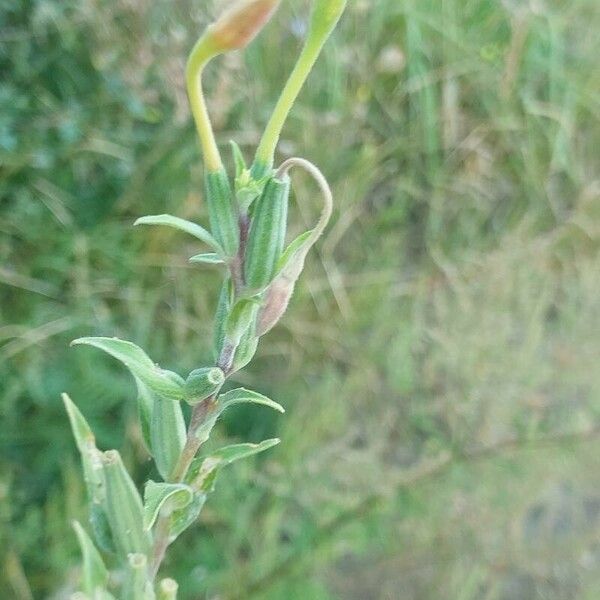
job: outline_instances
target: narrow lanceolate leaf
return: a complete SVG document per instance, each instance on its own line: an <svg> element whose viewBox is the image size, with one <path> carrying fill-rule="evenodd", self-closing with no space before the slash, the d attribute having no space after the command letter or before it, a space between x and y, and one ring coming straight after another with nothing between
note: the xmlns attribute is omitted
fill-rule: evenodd
<svg viewBox="0 0 600 600"><path fill-rule="evenodd" d="M83 583L84 591L94 598L97 588L101 589L105 587L108 581L108 572L100 555L94 544L79 522L74 521L73 526L79 542L83 560Z"/></svg>
<svg viewBox="0 0 600 600"><path fill-rule="evenodd" d="M131 600L153 600L155 596L149 578L147 558L145 554L139 553L130 553L127 558L127 566L126 579L124 587L124 599Z"/></svg>
<svg viewBox="0 0 600 600"><path fill-rule="evenodd" d="M193 500L189 505L182 509L175 510L171 516L170 523L170 535L172 541L177 537L197 520L207 498L206 494L200 493L195 493Z"/></svg>
<svg viewBox="0 0 600 600"><path fill-rule="evenodd" d="M234 305L228 315L225 324L225 337L227 341L235 347L239 344L240 340L243 335L249 328L252 324L258 310L259 306L257 301L253 299L240 299Z"/></svg>
<svg viewBox="0 0 600 600"><path fill-rule="evenodd" d="M284 413L285 409L280 405L262 394L242 388L239 388L225 393L219 397L215 406L209 416L203 424L198 430L196 434L199 440L203 442L207 440L218 419L222 414L226 410L232 406L245 403L256 404L269 407L279 412Z"/></svg>
<svg viewBox="0 0 600 600"><path fill-rule="evenodd" d="M80 452L85 482L90 503L90 523L97 543L104 552L114 552L115 548L108 524L105 505L106 499L105 479L103 469L101 452L96 448L94 436L86 420L67 394L63 394L62 398L71 424L77 446Z"/></svg>
<svg viewBox="0 0 600 600"><path fill-rule="evenodd" d="M309 230L298 236L287 246L280 259L277 266L277 273L278 273L285 269L297 255L298 252L302 250L313 234L313 230Z"/></svg>
<svg viewBox="0 0 600 600"><path fill-rule="evenodd" d="M161 580L158 587L158 600L177 600L178 585L176 581L170 578L166 578Z"/></svg>
<svg viewBox="0 0 600 600"><path fill-rule="evenodd" d="M230 140L233 158L235 166L235 174L236 182L247 170L247 166L242 152L238 144L234 141Z"/></svg>
<svg viewBox="0 0 600 600"><path fill-rule="evenodd" d="M100 457L100 453L96 447L94 434L80 411L67 394L62 394L62 398L66 409L77 446L80 452L86 485L89 497L91 502L101 504L105 499L104 479L102 468L102 463Z"/></svg>
<svg viewBox="0 0 600 600"><path fill-rule="evenodd" d="M285 409L280 404L257 392L243 388L238 388L225 393L219 397L218 402L220 410L223 411L234 405L244 403L249 403L261 405L269 407L281 413L285 413Z"/></svg>
<svg viewBox="0 0 600 600"><path fill-rule="evenodd" d="M239 223L232 190L226 172L222 169L214 172L207 172L205 176L205 192L211 230L213 235L224 252L224 256L229 258L234 256L237 252L239 243Z"/></svg>
<svg viewBox="0 0 600 600"><path fill-rule="evenodd" d="M155 215L142 217L136 220L135 225L161 225L171 227L187 233L202 241L214 250L220 256L224 256L223 249L217 241L206 229L195 223L170 215L162 214L164 215Z"/></svg>
<svg viewBox="0 0 600 600"><path fill-rule="evenodd" d="M194 498L194 490L188 485L181 483L157 483L149 480L146 484L144 494L144 523L147 530L152 528L160 513L165 514L171 514L176 510L180 510L191 504Z"/></svg>
<svg viewBox="0 0 600 600"><path fill-rule="evenodd" d="M241 337L238 345L236 349L232 368L232 372L236 372L242 369L251 361L255 354L258 346L259 338L256 334L256 316L252 323Z"/></svg>
<svg viewBox="0 0 600 600"><path fill-rule="evenodd" d="M189 262L196 264L221 265L225 264L225 263L221 256L215 253L205 253L192 256L189 260Z"/></svg>
<svg viewBox="0 0 600 600"><path fill-rule="evenodd" d="M144 351L133 343L116 338L96 337L87 337L74 340L70 345L89 345L101 349L123 363L130 371L136 377L140 380L151 390L162 397L177 400L183 399L184 394L183 390L184 380L177 374L159 367L148 357Z"/></svg>
<svg viewBox="0 0 600 600"><path fill-rule="evenodd" d="M185 382L185 398L188 403L192 405L199 403L217 392L221 387L225 380L225 375L221 369L217 367L206 367L192 371Z"/></svg>
<svg viewBox="0 0 600 600"><path fill-rule="evenodd" d="M274 438L255 444L248 443L232 445L224 447L216 451L205 457L199 457L194 460L191 465L186 478L195 489L201 492L206 493L210 492L214 483L215 477L218 470L239 460L249 457L267 450L280 443L280 439Z"/></svg>
<svg viewBox="0 0 600 600"><path fill-rule="evenodd" d="M150 432L151 452L159 472L164 479L168 480L178 461L186 441L186 428L181 406L179 402L158 396L154 393L154 400Z"/></svg>
<svg viewBox="0 0 600 600"><path fill-rule="evenodd" d="M149 550L151 542L149 534L144 528L143 507L141 499L135 486L123 464L119 453L115 449L104 453L103 458L106 487L106 512L113 537L118 551L124 557L131 553L145 553Z"/></svg>
<svg viewBox="0 0 600 600"><path fill-rule="evenodd" d="M287 176L282 179L273 178L268 181L259 199L255 202L253 215L248 238L244 267L246 283L251 290L263 290L274 277L283 249L287 224L287 216L290 186L289 178Z"/></svg>

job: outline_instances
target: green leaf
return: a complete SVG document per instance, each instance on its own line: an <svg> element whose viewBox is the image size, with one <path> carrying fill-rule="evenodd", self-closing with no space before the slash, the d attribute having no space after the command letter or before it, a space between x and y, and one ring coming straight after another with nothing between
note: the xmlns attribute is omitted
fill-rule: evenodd
<svg viewBox="0 0 600 600"><path fill-rule="evenodd" d="M92 541L79 522L73 520L73 527L77 536L81 551L83 560L83 584L85 592L94 597L97 588L104 588L108 581L109 574L99 553Z"/></svg>
<svg viewBox="0 0 600 600"><path fill-rule="evenodd" d="M257 392L245 389L246 388L238 388L225 393L220 396L218 400L220 411L221 412L236 404L247 403L257 404L269 407L281 413L285 413L285 409L280 404Z"/></svg>
<svg viewBox="0 0 600 600"><path fill-rule="evenodd" d="M219 254L213 253L206 253L193 256L188 261L195 264L200 264L221 265L226 263Z"/></svg>
<svg viewBox="0 0 600 600"><path fill-rule="evenodd" d="M250 326L257 313L259 306L258 302L253 298L242 298L235 303L229 314L225 323L225 334L228 340L232 345L237 347L242 336Z"/></svg>
<svg viewBox="0 0 600 600"><path fill-rule="evenodd" d="M201 494L195 493L193 500L187 507L174 511L171 516L170 525L170 534L172 539L176 538L191 525L196 521L205 503L207 497L206 494Z"/></svg>
<svg viewBox="0 0 600 600"><path fill-rule="evenodd" d="M144 351L133 343L116 338L96 337L87 337L74 340L70 345L89 345L101 349L123 363L135 377L139 378L148 388L162 397L180 401L184 396L184 380L177 374L160 368L148 357Z"/></svg>
<svg viewBox="0 0 600 600"><path fill-rule="evenodd" d="M278 262L277 269L277 273L283 270L293 258L299 250L301 250L304 245L313 233L313 230L309 230L295 238L286 248Z"/></svg>
<svg viewBox="0 0 600 600"><path fill-rule="evenodd" d="M216 406L214 410L198 430L196 434L198 438L202 443L207 440L218 419L223 413L227 409L236 404L249 403L256 404L269 407L279 412L284 413L285 409L280 405L260 393L242 388L237 388L219 396Z"/></svg>
<svg viewBox="0 0 600 600"><path fill-rule="evenodd" d="M257 444L249 443L245 443L225 446L210 454L208 458L219 461L220 466L225 466L242 459L249 457L267 450L279 444L281 439L274 438L263 441Z"/></svg>
<svg viewBox="0 0 600 600"><path fill-rule="evenodd" d="M257 454L267 450L280 443L279 438L273 438L262 442L258 444L246 443L226 446L216 451L205 457L199 457L194 460L191 465L186 478L195 489L206 494L211 491L218 470L237 461Z"/></svg>
<svg viewBox="0 0 600 600"><path fill-rule="evenodd" d="M115 553L116 549L105 508L105 501L102 503L92 502L90 508L89 522L97 544L101 550L107 553Z"/></svg>
<svg viewBox="0 0 600 600"><path fill-rule="evenodd" d="M153 526L161 511L166 512L168 515L176 510L180 510L186 507L194 501L194 490L188 485L181 483L157 483L149 480L146 484L144 494L144 523L146 530L150 530Z"/></svg>
<svg viewBox="0 0 600 600"><path fill-rule="evenodd" d="M187 233L202 241L212 248L215 252L221 256L225 256L223 249L213 236L205 229L199 225L181 218L166 214L141 217L135 221L134 226L141 225L162 225L171 227Z"/></svg>
<svg viewBox="0 0 600 600"><path fill-rule="evenodd" d="M236 180L245 172L247 171L247 166L242 152L238 144L234 141L230 139L230 143L235 166Z"/></svg>
<svg viewBox="0 0 600 600"><path fill-rule="evenodd" d="M102 503L105 498L104 476L102 470L101 454L96 447L94 434L80 411L67 394L62 393L62 398L66 409L77 446L81 455L84 478L91 503Z"/></svg>
<svg viewBox="0 0 600 600"><path fill-rule="evenodd" d="M256 320L251 325L242 336L236 349L232 368L232 372L236 372L242 369L251 361L255 354L259 343L259 338L256 334Z"/></svg>
<svg viewBox="0 0 600 600"><path fill-rule="evenodd" d="M145 553L149 550L151 543L150 537L144 526L144 520L143 505L138 492L130 476L124 466L120 455L116 449L103 453L103 460L106 485L106 511L113 538L117 549L123 558L132 553Z"/></svg>

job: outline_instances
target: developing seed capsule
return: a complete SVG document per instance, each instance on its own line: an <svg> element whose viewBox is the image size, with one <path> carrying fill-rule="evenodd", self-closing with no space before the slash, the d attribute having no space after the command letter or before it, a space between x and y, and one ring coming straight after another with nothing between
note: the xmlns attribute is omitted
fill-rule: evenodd
<svg viewBox="0 0 600 600"><path fill-rule="evenodd" d="M147 560L146 555L139 553L133 553L128 555L128 561L125 584L124 585L125 597L129 600L152 600L155 596L151 584L149 580Z"/></svg>
<svg viewBox="0 0 600 600"><path fill-rule="evenodd" d="M287 215L290 186L290 180L286 175L283 179L273 178L268 181L259 199L255 201L255 207L249 233L245 259L245 273L246 283L250 289L261 290L269 284L275 274L277 264L282 254L287 224Z"/></svg>
<svg viewBox="0 0 600 600"><path fill-rule="evenodd" d="M186 441L186 428L180 402L167 399L154 395L152 415L150 426L150 434L151 452L154 458L157 468L163 479L168 480L178 461Z"/></svg>
<svg viewBox="0 0 600 600"><path fill-rule="evenodd" d="M106 511L113 538L118 551L124 557L131 553L147 553L151 543L149 533L144 529L143 516L143 505L137 489L122 462L120 454L115 450L104 452L103 459L103 467L106 483Z"/></svg>
<svg viewBox="0 0 600 600"><path fill-rule="evenodd" d="M197 369L191 372L185 384L186 401L192 405L196 404L207 398L216 392L223 385L225 378L223 371L217 367L210 367Z"/></svg>
<svg viewBox="0 0 600 600"><path fill-rule="evenodd" d="M239 225L234 202L234 198L226 171L222 170L211 172L207 172L205 176L205 195L209 216L209 220L212 234L229 257L235 256L239 243Z"/></svg>

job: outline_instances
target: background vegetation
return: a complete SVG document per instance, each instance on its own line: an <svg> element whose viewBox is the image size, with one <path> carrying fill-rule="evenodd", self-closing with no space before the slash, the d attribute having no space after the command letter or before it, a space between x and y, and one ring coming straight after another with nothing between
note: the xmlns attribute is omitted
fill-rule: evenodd
<svg viewBox="0 0 600 600"><path fill-rule="evenodd" d="M279 155L302 154L319 165L335 186L336 214L282 324L261 347L259 358L239 380L279 400L289 411L282 419L259 410L238 410L223 422L219 435L230 440L281 436L281 447L224 474L198 525L177 542L163 571L181 581L183 599L328 599L591 600L600 597L600 368L600 72L598 68L600 5L596 0L353 0L340 28L304 92L285 131ZM184 93L183 65L194 38L225 1L163 0L0 0L0 597L65 599L78 577L78 557L70 518L86 519L79 462L58 393L68 391L98 432L100 448L119 447L142 481L149 471L135 422L132 380L116 362L92 350L67 348L70 340L81 335L116 335L140 344L165 367L195 368L208 354L217 278L185 262L199 248L172 230L131 228L136 216L164 212L205 220L198 149ZM220 142L238 138L249 157L297 52L305 25L308 1L285 1L274 21L246 54L228 57L210 70L208 88ZM313 188L300 178L293 231L314 219Z"/></svg>

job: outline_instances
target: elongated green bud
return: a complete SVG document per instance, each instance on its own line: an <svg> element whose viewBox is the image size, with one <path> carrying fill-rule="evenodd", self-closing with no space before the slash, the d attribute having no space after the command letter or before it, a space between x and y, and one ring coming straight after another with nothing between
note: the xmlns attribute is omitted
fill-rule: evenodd
<svg viewBox="0 0 600 600"><path fill-rule="evenodd" d="M228 257L233 257L237 252L239 244L239 227L237 213L234 201L234 197L227 174L223 168L217 171L205 173L205 195L209 216L211 232Z"/></svg>
<svg viewBox="0 0 600 600"><path fill-rule="evenodd" d="M176 600L177 596L178 589L178 585L174 579L166 578L160 581L158 592L158 600Z"/></svg>
<svg viewBox="0 0 600 600"><path fill-rule="evenodd" d="M268 332L279 320L286 310L293 293L297 281L303 269L307 254L322 234L332 214L333 200L332 193L327 181L318 168L310 162L300 158L290 158L284 162L278 170L275 176L287 176L287 172L293 167L300 167L309 173L319 186L323 199L323 206L321 214L315 228L301 235L289 245L283 254L277 266L277 273L264 295L263 304L259 313L256 330L257 335L261 336Z"/></svg>
<svg viewBox="0 0 600 600"><path fill-rule="evenodd" d="M124 596L128 600L151 600L155 597L148 575L148 563L146 555L139 553L132 553L128 555L128 566L125 583Z"/></svg>
<svg viewBox="0 0 600 600"><path fill-rule="evenodd" d="M256 201L247 244L245 260L245 280L249 288L253 290L261 290L269 284L275 274L277 264L282 254L287 224L287 216L290 187L290 180L286 175L283 179L273 178L268 181L259 199Z"/></svg>
<svg viewBox="0 0 600 600"><path fill-rule="evenodd" d="M186 427L180 403L154 395L154 399L150 432L151 444L151 449L157 468L163 479L168 480L179 459L186 442Z"/></svg>
<svg viewBox="0 0 600 600"><path fill-rule="evenodd" d="M225 340L225 326L231 307L231 282L229 278L226 278L222 285L218 301L215 317L215 324L213 344L215 360L218 360Z"/></svg>
<svg viewBox="0 0 600 600"><path fill-rule="evenodd" d="M185 384L186 401L192 405L196 404L204 400L218 391L225 381L225 376L222 370L217 367L195 369L191 372Z"/></svg>
<svg viewBox="0 0 600 600"><path fill-rule="evenodd" d="M111 531L117 550L124 557L131 553L146 553L150 546L151 541L148 533L144 529L142 500L130 476L124 466L120 455L116 449L103 453L104 472L106 483L106 511Z"/></svg>

